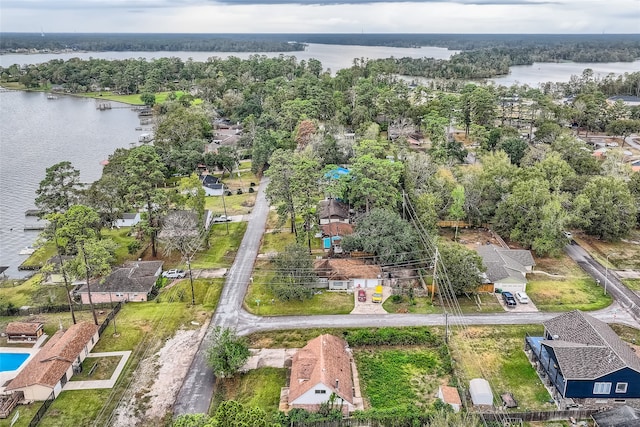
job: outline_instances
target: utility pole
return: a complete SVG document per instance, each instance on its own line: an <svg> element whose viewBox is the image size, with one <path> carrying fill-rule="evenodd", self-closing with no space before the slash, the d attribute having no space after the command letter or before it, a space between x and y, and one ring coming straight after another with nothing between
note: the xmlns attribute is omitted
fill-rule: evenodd
<svg viewBox="0 0 640 427"><path fill-rule="evenodd" d="M449 326L448 321L448 312L445 312L445 344L448 344Z"/></svg>
<svg viewBox="0 0 640 427"><path fill-rule="evenodd" d="M438 254L439 256L438 248L436 247L435 257L434 261L433 274L432 291L431 302L433 303L436 287L437 282L436 278L437 270Z"/></svg>
<svg viewBox="0 0 640 427"><path fill-rule="evenodd" d="M226 226L227 236L229 233L229 226L228 222L229 218L227 216L226 206L224 197L225 193L225 187L223 183L222 186L222 198L224 213Z"/></svg>

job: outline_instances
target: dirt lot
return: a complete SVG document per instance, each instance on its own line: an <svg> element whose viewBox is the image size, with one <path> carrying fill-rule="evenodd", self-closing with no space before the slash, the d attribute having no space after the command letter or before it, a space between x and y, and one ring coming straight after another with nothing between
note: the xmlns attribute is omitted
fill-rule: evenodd
<svg viewBox="0 0 640 427"><path fill-rule="evenodd" d="M458 242L470 249L475 250L478 246L490 243L496 245L500 246L500 243L492 232L485 228L458 228ZM442 228L440 231L440 235L449 240L453 240L455 232L455 228Z"/></svg>
<svg viewBox="0 0 640 427"><path fill-rule="evenodd" d="M162 347L150 357L141 361L134 375L134 380L125 395L117 411L118 415L113 425L117 427L163 425L162 420L172 407L191 362L207 329L208 322L197 329L191 330L178 330L174 336L166 341Z"/></svg>

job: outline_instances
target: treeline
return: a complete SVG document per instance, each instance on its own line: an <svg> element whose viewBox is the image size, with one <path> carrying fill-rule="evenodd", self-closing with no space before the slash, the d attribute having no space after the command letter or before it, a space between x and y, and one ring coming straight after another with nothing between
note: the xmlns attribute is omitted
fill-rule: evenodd
<svg viewBox="0 0 640 427"><path fill-rule="evenodd" d="M507 46L486 48L461 52L454 55L448 60L429 58L412 58L408 57L379 59L368 61L373 64L379 63L386 71L403 75L433 78L456 79L483 79L509 74L509 67L519 65L530 65L536 62L564 62L568 61L601 63L608 62L630 62L640 58L640 41L634 42L630 41L615 43L598 40L582 43L570 43L553 46L543 45L519 47Z"/></svg>
<svg viewBox="0 0 640 427"><path fill-rule="evenodd" d="M304 50L304 45L300 43L290 43L285 40L276 40L264 35L258 36L248 35L244 36L203 34L102 34L92 33L78 34L56 33L46 35L34 33L1 33L0 38L0 52L18 52L22 50L53 51L67 50L82 51L200 51L223 52L283 52Z"/></svg>

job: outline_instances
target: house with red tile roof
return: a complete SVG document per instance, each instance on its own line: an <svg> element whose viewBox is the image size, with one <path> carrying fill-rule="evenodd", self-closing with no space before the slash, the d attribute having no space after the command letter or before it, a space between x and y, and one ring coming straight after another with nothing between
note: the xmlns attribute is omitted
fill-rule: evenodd
<svg viewBox="0 0 640 427"><path fill-rule="evenodd" d="M293 356L290 380L288 391L288 409L299 408L311 411L317 411L323 403L333 400L335 409L340 409L346 414L354 409L354 387L352 371L352 356L347 343L342 339L329 334L324 334L310 341Z"/></svg>
<svg viewBox="0 0 640 427"><path fill-rule="evenodd" d="M55 398L61 392L62 388L73 375L75 370L83 361L97 342L99 338L98 331L98 326L88 322L81 322L72 326L65 331L61 330L57 331L7 386L5 391L23 391L24 399L30 401L45 401L53 391Z"/></svg>

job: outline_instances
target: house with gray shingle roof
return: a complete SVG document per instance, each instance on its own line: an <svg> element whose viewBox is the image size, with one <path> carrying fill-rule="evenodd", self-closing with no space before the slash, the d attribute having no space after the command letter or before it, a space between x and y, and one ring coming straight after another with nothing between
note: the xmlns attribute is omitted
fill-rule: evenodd
<svg viewBox="0 0 640 427"><path fill-rule="evenodd" d="M543 381L553 388L555 398L572 399L577 404L587 407L600 407L625 404L640 398L640 359L629 345L620 339L614 331L605 323L583 312L576 310L558 316L543 323L545 330L543 337L525 337L525 349L530 359L535 365Z"/></svg>
<svg viewBox="0 0 640 427"><path fill-rule="evenodd" d="M527 283L526 274L532 271L535 262L530 251L504 248L491 244L478 247L476 250L483 260L483 264L486 268L484 275L485 282L493 284L495 289L512 292L525 292Z"/></svg>
<svg viewBox="0 0 640 427"><path fill-rule="evenodd" d="M115 268L110 275L105 278L102 282L91 283L91 298L93 303L114 303L119 301L140 302L147 301L155 286L156 282L162 271L163 261L132 261L126 263L121 267ZM89 290L84 282L78 289L74 291L74 295L78 295L81 299L83 304L89 304Z"/></svg>

